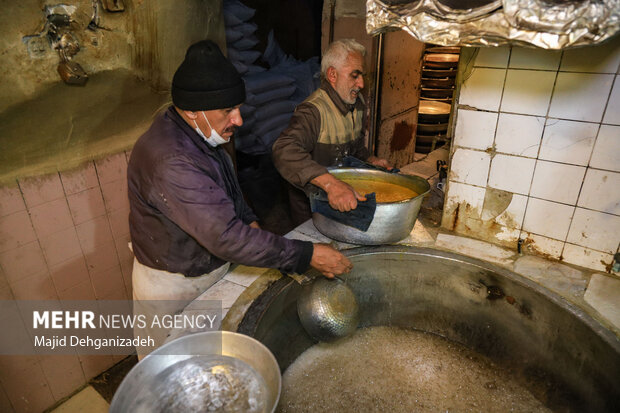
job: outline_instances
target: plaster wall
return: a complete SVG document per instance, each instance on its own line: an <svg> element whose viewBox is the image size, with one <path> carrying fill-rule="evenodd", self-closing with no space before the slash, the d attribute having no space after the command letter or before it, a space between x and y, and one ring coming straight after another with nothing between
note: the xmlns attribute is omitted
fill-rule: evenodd
<svg viewBox="0 0 620 413"><path fill-rule="evenodd" d="M132 65L136 72L146 79L158 90L168 90L174 72L183 59L188 46L200 40L208 38L216 42L225 54L226 44L221 0L210 1L194 0L171 1L161 0L151 1L133 0L134 4L130 27L135 41L131 56Z"/></svg>
<svg viewBox="0 0 620 413"><path fill-rule="evenodd" d="M38 93L61 80L56 70L59 60L58 52L51 48L45 36L45 6L62 4L76 8L72 15L71 31L79 42L80 50L73 58L89 74L110 70L129 69L158 89L166 89L174 71L182 59L188 44L209 37L225 48L225 41L221 11L221 1L184 0L173 2L161 0L124 0L125 11L112 13L105 11L99 6L99 27L92 29L87 28L93 17L93 2L89 0L69 0L63 3L49 2L38 0L25 0L17 2L5 2L0 18L0 52L3 56L0 66L0 75L7 80L0 91L0 112L13 105L36 97ZM41 41L27 36L42 36Z"/></svg>
<svg viewBox="0 0 620 413"><path fill-rule="evenodd" d="M0 66L0 76L6 81L0 91L0 112L13 105L33 98L44 89L55 83L62 82L56 69L60 60L57 51L52 49L45 36L45 6L59 3L47 3L40 0L25 0L17 2L4 2L3 11L0 15L0 52L3 56ZM121 13L102 13L100 24L108 29L87 30L86 28L91 20L93 9L91 0L69 0L65 4L77 7L71 32L75 34L80 46L80 50L74 59L90 74L103 70L111 70L131 67L131 58L130 47L134 43L127 20L128 11ZM34 38L28 40L24 37L41 35L40 43Z"/></svg>
<svg viewBox="0 0 620 413"><path fill-rule="evenodd" d="M60 59L58 51L52 49L47 34L49 30L45 10L50 4L35 0L26 0L22 2L9 2L0 15L0 53L5 57L0 63L0 77L7 80L0 91L0 184L13 182L17 179L74 168L88 160L94 160L129 149L150 124L155 113L169 101L169 87L173 74L191 43L207 38L214 40L225 50L225 37L221 0L205 2L200 0L164 1L125 0L125 11L111 13L102 9L100 1L70 0L63 4L72 20L68 30L78 41L81 49L71 58L84 69L89 78L84 86L66 85L56 71ZM98 4L96 19L93 6Z"/></svg>

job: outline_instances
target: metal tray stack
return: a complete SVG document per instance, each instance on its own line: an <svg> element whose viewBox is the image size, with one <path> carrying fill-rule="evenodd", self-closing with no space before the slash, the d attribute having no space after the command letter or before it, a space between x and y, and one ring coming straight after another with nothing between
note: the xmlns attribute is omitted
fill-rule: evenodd
<svg viewBox="0 0 620 413"><path fill-rule="evenodd" d="M416 153L428 153L448 142L447 132L450 112L453 96L460 54L460 47L428 47L423 56L423 62L421 83L420 104L416 137Z"/></svg>

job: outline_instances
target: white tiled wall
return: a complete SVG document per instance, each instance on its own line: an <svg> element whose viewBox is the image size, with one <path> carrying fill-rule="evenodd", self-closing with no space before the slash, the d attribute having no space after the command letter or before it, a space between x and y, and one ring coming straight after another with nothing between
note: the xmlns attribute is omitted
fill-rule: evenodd
<svg viewBox="0 0 620 413"><path fill-rule="evenodd" d="M549 117L594 122L601 122L606 105L609 100L610 90L616 76L610 74L568 73L558 72L553 97L549 110Z"/></svg>
<svg viewBox="0 0 620 413"><path fill-rule="evenodd" d="M498 111L501 100L502 91L506 74L506 69L476 68L462 86L460 94L459 103L477 108L481 110L494 111Z"/></svg>
<svg viewBox="0 0 620 413"><path fill-rule="evenodd" d="M502 229L493 233L482 229L489 225L471 225L452 228L471 236L514 246L520 238L531 250L578 265L605 271L620 247L620 37L602 45L559 51L519 48L481 48L460 88L444 221L444 226L454 225L455 217L448 214L470 214L457 217L484 222L491 220ZM502 213L489 214L486 205L497 205L497 194L510 200ZM458 205L469 208L454 208Z"/></svg>
<svg viewBox="0 0 620 413"><path fill-rule="evenodd" d="M591 167L599 169L603 169L620 172L620 151L618 151L618 140L620 136L620 126L606 125L601 125L590 162ZM618 98L620 102L620 94Z"/></svg>
<svg viewBox="0 0 620 413"><path fill-rule="evenodd" d="M503 190L514 193L527 195L536 161L528 158L501 154L496 154L493 159L489 180L489 187Z"/></svg>
<svg viewBox="0 0 620 413"><path fill-rule="evenodd" d="M539 158L545 160L577 165L587 166L599 128L599 124L582 122L552 119L548 119L541 144Z"/></svg>
<svg viewBox="0 0 620 413"><path fill-rule="evenodd" d="M501 102L501 112L516 113L522 114L544 116L547 110L553 89L555 76L555 72L545 71L521 70L509 69L507 72L505 85Z"/></svg>
<svg viewBox="0 0 620 413"><path fill-rule="evenodd" d="M528 116L505 113L501 113L495 133L495 148L497 152L513 155L517 155L525 157L536 158L539 149L545 121L544 117Z"/></svg>
<svg viewBox="0 0 620 413"><path fill-rule="evenodd" d="M616 78L604 117L603 122L607 124L611 124L618 125L620 124L620 82L617 81L618 75Z"/></svg>

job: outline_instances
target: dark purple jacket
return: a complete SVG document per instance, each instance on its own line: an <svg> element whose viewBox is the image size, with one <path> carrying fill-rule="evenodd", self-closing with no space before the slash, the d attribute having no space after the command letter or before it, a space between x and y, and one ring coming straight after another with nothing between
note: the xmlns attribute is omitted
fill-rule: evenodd
<svg viewBox="0 0 620 413"><path fill-rule="evenodd" d="M253 266L276 268L286 272L303 272L308 269L313 250L312 243L287 239L264 230L252 228L247 224L258 220L244 200L229 156L222 147L212 148L183 119L171 106L167 111L157 117L147 132L140 137L132 150L128 168L128 189L130 205L129 223L134 254L140 263L155 269L184 274L191 277L211 272L228 261Z"/></svg>

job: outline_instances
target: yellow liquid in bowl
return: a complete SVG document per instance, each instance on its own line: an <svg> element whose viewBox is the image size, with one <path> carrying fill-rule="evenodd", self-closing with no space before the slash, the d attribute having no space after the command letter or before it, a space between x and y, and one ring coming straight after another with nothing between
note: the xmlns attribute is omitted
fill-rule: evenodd
<svg viewBox="0 0 620 413"><path fill-rule="evenodd" d="M364 179L353 179L347 178L342 180L353 187L357 192L363 195L373 192L376 194L376 199L377 203L382 203L397 202L407 200L415 197L419 194L406 187L391 183L374 180Z"/></svg>

